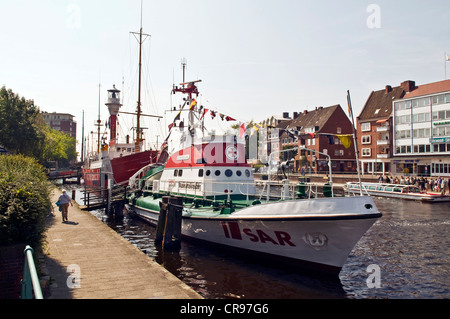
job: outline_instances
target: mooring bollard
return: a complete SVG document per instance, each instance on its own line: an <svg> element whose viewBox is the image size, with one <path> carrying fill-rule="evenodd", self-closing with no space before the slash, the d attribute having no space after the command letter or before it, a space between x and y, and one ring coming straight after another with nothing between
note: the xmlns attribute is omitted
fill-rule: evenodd
<svg viewBox="0 0 450 319"><path fill-rule="evenodd" d="M169 200L170 196L163 196L161 201L160 204L160 213L158 218L158 222L156 232L155 244L160 245L163 241L164 237L164 233L166 226L166 219L168 207Z"/></svg>

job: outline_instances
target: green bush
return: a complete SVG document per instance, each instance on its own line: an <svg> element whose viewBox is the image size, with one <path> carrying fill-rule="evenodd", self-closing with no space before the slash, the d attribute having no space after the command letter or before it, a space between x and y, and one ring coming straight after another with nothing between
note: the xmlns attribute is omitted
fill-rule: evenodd
<svg viewBox="0 0 450 319"><path fill-rule="evenodd" d="M50 196L50 189L48 181L43 168L36 160L22 155L5 155L0 157L0 245L23 242L35 245L39 243L43 237L45 226L45 219L51 207Z"/></svg>

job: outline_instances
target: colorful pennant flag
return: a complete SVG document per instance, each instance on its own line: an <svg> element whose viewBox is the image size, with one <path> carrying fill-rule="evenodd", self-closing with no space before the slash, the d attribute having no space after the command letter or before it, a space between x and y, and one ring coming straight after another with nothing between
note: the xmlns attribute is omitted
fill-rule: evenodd
<svg viewBox="0 0 450 319"><path fill-rule="evenodd" d="M239 129L240 137L242 138L245 133L245 123L242 123Z"/></svg>
<svg viewBox="0 0 450 319"><path fill-rule="evenodd" d="M198 102L194 99L193 99L190 105L189 111L190 109L191 111L194 110L195 107L197 103Z"/></svg>
<svg viewBox="0 0 450 319"><path fill-rule="evenodd" d="M208 111L209 110L205 108L203 111L202 116L201 114L200 120L202 120L205 115Z"/></svg>

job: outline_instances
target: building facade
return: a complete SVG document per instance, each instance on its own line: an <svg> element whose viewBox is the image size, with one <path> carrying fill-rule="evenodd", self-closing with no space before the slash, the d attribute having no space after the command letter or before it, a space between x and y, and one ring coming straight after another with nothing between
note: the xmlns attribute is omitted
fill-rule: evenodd
<svg viewBox="0 0 450 319"><path fill-rule="evenodd" d="M403 97L410 84L407 80L399 86L395 87L386 84L385 89L371 92L360 114L356 119L357 140L359 153L360 166L363 174L389 174L391 171L392 145L393 141L392 126L392 101Z"/></svg>
<svg viewBox="0 0 450 319"><path fill-rule="evenodd" d="M450 80L441 81L417 86L415 82L408 80L396 87L386 86L384 90L372 91L357 119L357 129L359 156L362 174L393 174L431 176L450 176Z"/></svg>
<svg viewBox="0 0 450 319"><path fill-rule="evenodd" d="M54 112L52 113L42 112L42 114L47 125L48 125L53 129L69 134L72 137L76 138L77 124L74 120L74 116L70 114L64 113L58 113Z"/></svg>
<svg viewBox="0 0 450 319"><path fill-rule="evenodd" d="M340 105L335 105L328 107L318 107L311 111L306 110L302 112L294 114L294 119L288 122L282 123L280 127L280 150L296 146L300 146L300 153L296 154L294 158L294 171L301 172L328 173L329 169L326 155L330 156L332 169L333 172L356 172L356 164L354 148L350 136L353 132L352 124ZM351 141L350 145L344 146L338 135L345 136ZM294 130L295 134L290 133Z"/></svg>
<svg viewBox="0 0 450 319"><path fill-rule="evenodd" d="M392 102L393 108L393 124L394 130L393 157L392 162L395 173L422 175L427 176L450 176L450 80L446 80L412 87L413 89L405 93L403 97Z"/></svg>

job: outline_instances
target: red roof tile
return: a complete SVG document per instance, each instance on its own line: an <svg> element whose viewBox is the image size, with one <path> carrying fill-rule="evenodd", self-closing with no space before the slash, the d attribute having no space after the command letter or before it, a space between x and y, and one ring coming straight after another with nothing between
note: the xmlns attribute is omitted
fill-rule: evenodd
<svg viewBox="0 0 450 319"><path fill-rule="evenodd" d="M415 97L432 94L448 91L450 91L450 80L446 80L442 81L416 86L416 88L410 92L406 93L405 94L403 98L405 99Z"/></svg>

